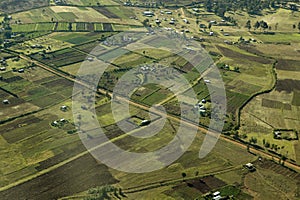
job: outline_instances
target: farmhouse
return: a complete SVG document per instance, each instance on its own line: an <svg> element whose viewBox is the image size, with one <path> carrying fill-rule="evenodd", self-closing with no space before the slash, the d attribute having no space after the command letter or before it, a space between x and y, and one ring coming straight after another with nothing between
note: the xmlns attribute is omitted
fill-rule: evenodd
<svg viewBox="0 0 300 200"><path fill-rule="evenodd" d="M2 101L4 105L5 104L9 104L9 100L6 99Z"/></svg>
<svg viewBox="0 0 300 200"><path fill-rule="evenodd" d="M149 120L143 120L140 124L140 126L145 126L150 124L152 122Z"/></svg>
<svg viewBox="0 0 300 200"><path fill-rule="evenodd" d="M219 191L217 191L213 193L213 200L218 200L222 198Z"/></svg>
<svg viewBox="0 0 300 200"><path fill-rule="evenodd" d="M187 24L189 24L189 21L187 19L183 19L183 23L184 22Z"/></svg>
<svg viewBox="0 0 300 200"><path fill-rule="evenodd" d="M67 112L67 106L64 105L60 107L60 110L65 112L66 110Z"/></svg>
<svg viewBox="0 0 300 200"><path fill-rule="evenodd" d="M154 16L154 12L150 11L144 11L143 14L145 16L150 17Z"/></svg>
<svg viewBox="0 0 300 200"><path fill-rule="evenodd" d="M245 164L245 166L250 172L254 172L256 170L253 164L252 163L249 163Z"/></svg>
<svg viewBox="0 0 300 200"><path fill-rule="evenodd" d="M282 132L276 131L274 133L274 138L277 139L281 139L281 133Z"/></svg>

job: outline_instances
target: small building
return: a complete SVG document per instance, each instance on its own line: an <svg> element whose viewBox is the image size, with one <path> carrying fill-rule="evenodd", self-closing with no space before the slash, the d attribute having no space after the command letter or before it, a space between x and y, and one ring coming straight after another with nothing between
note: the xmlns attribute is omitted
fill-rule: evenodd
<svg viewBox="0 0 300 200"><path fill-rule="evenodd" d="M25 70L22 68L17 71L20 73L24 73Z"/></svg>
<svg viewBox="0 0 300 200"><path fill-rule="evenodd" d="M281 132L279 131L275 131L274 134L274 138L277 139L281 139Z"/></svg>
<svg viewBox="0 0 300 200"><path fill-rule="evenodd" d="M9 100L6 99L1 102L4 104L9 104L10 103Z"/></svg>
<svg viewBox="0 0 300 200"><path fill-rule="evenodd" d="M254 172L256 169L252 163L248 163L246 165L245 163L245 167L251 172Z"/></svg>
<svg viewBox="0 0 300 200"><path fill-rule="evenodd" d="M0 71L5 71L6 69L6 67L2 67L1 66Z"/></svg>
<svg viewBox="0 0 300 200"><path fill-rule="evenodd" d="M191 9L195 12L199 12L200 11L199 8L193 8Z"/></svg>
<svg viewBox="0 0 300 200"><path fill-rule="evenodd" d="M219 195L218 196L214 196L213 199L214 200L219 200L223 198Z"/></svg>
<svg viewBox="0 0 300 200"><path fill-rule="evenodd" d="M168 14L172 14L172 12L171 11L167 11L164 13Z"/></svg>
<svg viewBox="0 0 300 200"><path fill-rule="evenodd" d="M149 120L143 120L140 124L140 126L145 126L150 124L152 122Z"/></svg>
<svg viewBox="0 0 300 200"><path fill-rule="evenodd" d="M144 11L143 14L145 16L150 17L154 16L154 12L150 11Z"/></svg>
<svg viewBox="0 0 300 200"><path fill-rule="evenodd" d="M221 194L219 193L221 192L217 191L213 193L213 196L217 196Z"/></svg>
<svg viewBox="0 0 300 200"><path fill-rule="evenodd" d="M213 36L214 34L213 30L212 32L211 30L209 33L209 36Z"/></svg>
<svg viewBox="0 0 300 200"><path fill-rule="evenodd" d="M183 19L183 22L187 24L189 24L189 21L187 19Z"/></svg>
<svg viewBox="0 0 300 200"><path fill-rule="evenodd" d="M87 60L89 61L93 61L93 58L92 57L88 57Z"/></svg>
<svg viewBox="0 0 300 200"><path fill-rule="evenodd" d="M67 111L67 106L64 105L60 107L60 110L65 111L63 112Z"/></svg>
<svg viewBox="0 0 300 200"><path fill-rule="evenodd" d="M206 99L202 99L201 102L201 103L205 104L206 103Z"/></svg>
<svg viewBox="0 0 300 200"><path fill-rule="evenodd" d="M211 81L207 79L205 79L204 82L207 83L211 83Z"/></svg>
<svg viewBox="0 0 300 200"><path fill-rule="evenodd" d="M54 126L58 126L59 125L57 121L55 121L51 124Z"/></svg>

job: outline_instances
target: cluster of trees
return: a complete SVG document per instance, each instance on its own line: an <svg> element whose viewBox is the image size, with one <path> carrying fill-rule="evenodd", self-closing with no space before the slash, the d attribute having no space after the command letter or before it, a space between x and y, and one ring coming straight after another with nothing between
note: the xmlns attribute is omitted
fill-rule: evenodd
<svg viewBox="0 0 300 200"><path fill-rule="evenodd" d="M271 30L272 28L272 27L268 25L268 23L262 20L263 21L256 21L256 22L253 26L254 30L261 28L262 29L265 31L267 29ZM252 28L251 22L249 19L246 23L245 27L250 31L251 27ZM275 26L275 29L277 29L278 25L277 23Z"/></svg>
<svg viewBox="0 0 300 200"><path fill-rule="evenodd" d="M204 5L209 12L213 12L218 15L222 17L226 14L224 13L228 11L232 11L234 12L238 10L242 10L248 12L249 14L253 14L257 15L261 14L261 11L265 9L269 9L271 8L275 9L279 7L279 6L286 7L294 11L298 10L297 6L294 4L289 3L294 1L293 0L289 1L283 0L267 0L263 1L259 0L246 0L248 1L240 0L229 0L225 1L221 0L204 0ZM300 0L294 0L296 2Z"/></svg>
<svg viewBox="0 0 300 200"><path fill-rule="evenodd" d="M250 28L254 28L254 30L260 29L259 28L264 30L264 31L268 29L268 30L272 30L272 27L266 22L262 20L263 21L256 21L254 25L253 23L253 27L250 20L248 20L245 25L245 28L247 28L249 32L252 29ZM292 28L295 29L297 28L299 31L300 33L300 21L297 25L295 24L292 25ZM274 28L276 31L278 27L278 23L276 23Z"/></svg>
<svg viewBox="0 0 300 200"><path fill-rule="evenodd" d="M12 35L12 28L10 27L10 23L11 17L6 14L5 13L4 18L2 22L1 21L2 29L0 40L0 44L2 44L5 39L10 39Z"/></svg>
<svg viewBox="0 0 300 200"><path fill-rule="evenodd" d="M114 186L106 185L107 186L103 186L89 189L87 193L90 195L83 200L106 200L115 199L111 197L113 196L117 198L117 199L121 199L121 197L126 197L126 196L123 192L121 188L115 188Z"/></svg>

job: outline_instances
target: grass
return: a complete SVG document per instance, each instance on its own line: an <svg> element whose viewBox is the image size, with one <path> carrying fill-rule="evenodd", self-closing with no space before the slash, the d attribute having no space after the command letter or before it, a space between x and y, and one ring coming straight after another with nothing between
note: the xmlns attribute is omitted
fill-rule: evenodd
<svg viewBox="0 0 300 200"><path fill-rule="evenodd" d="M75 33L65 32L63 33L52 33L50 36L51 38L65 42L71 43L72 44L76 44L76 45L92 41L98 39L102 37L106 37L112 34L110 33Z"/></svg>
<svg viewBox="0 0 300 200"><path fill-rule="evenodd" d="M265 43L287 43L300 42L300 34L298 33L289 33L291 34L285 33L277 33L274 35L268 35L260 34L256 34L255 37Z"/></svg>
<svg viewBox="0 0 300 200"><path fill-rule="evenodd" d="M11 26L12 30L15 32L32 32L36 30L36 28L37 24L17 24L19 25L14 24L12 25Z"/></svg>
<svg viewBox="0 0 300 200"><path fill-rule="evenodd" d="M96 3L100 3L100 5L119 5L119 4L111 0L67 0L67 4L73 5L90 6L94 6L99 5Z"/></svg>

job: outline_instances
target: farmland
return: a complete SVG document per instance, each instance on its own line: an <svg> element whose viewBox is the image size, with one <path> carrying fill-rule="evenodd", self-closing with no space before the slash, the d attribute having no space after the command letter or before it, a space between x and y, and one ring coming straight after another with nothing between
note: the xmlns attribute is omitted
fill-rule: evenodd
<svg viewBox="0 0 300 200"><path fill-rule="evenodd" d="M46 3L36 0L13 5L14 0L0 1L2 24L0 58L0 191L1 199L96 199L97 195L111 199L213 199L213 193L219 191L222 197L234 199L299 199L299 182L300 146L299 141L300 125L300 33L299 11L292 9L296 2L283 4L279 1L258 13L250 13L247 6L252 5L252 0L244 8L228 7L231 3L222 4L217 0L210 7L207 1L199 2L189 0L152 2L142 0L131 2L108 0L52 0ZM129 173L107 165L109 159L99 160L94 157L94 152L113 158L119 158L116 165L138 169L141 165L145 171L158 164L163 167L146 173ZM125 153L118 157L117 152L107 149L112 144L129 153L143 155L141 164L136 160L132 161ZM94 79L97 72L103 72L98 83L95 98L83 78ZM213 120L224 117L224 126L220 136L213 131L207 130ZM227 110L224 116L219 116L218 110L221 105L219 93L223 83L225 88ZM89 140L107 137L107 142L96 143L93 150L87 148L82 141L83 136ZM91 75L82 76L77 74L79 69L89 69L95 63L99 64ZM86 90L73 94L74 82ZM129 116L125 112L114 113L115 109L123 109L129 104ZM183 151L174 161L164 167L174 154ZM260 9L269 2L259 2ZM199 117L194 121L189 119L199 113ZM213 148L205 157L200 154ZM247 163L253 164L256 170L251 170ZM100 127L104 134L96 135ZM178 38L175 45L170 38ZM159 154L160 150L166 150L166 154ZM161 34L167 34L165 38L160 38ZM217 73L223 79L217 80ZM183 77L187 83L181 84ZM212 138L218 140L215 145Z"/></svg>

